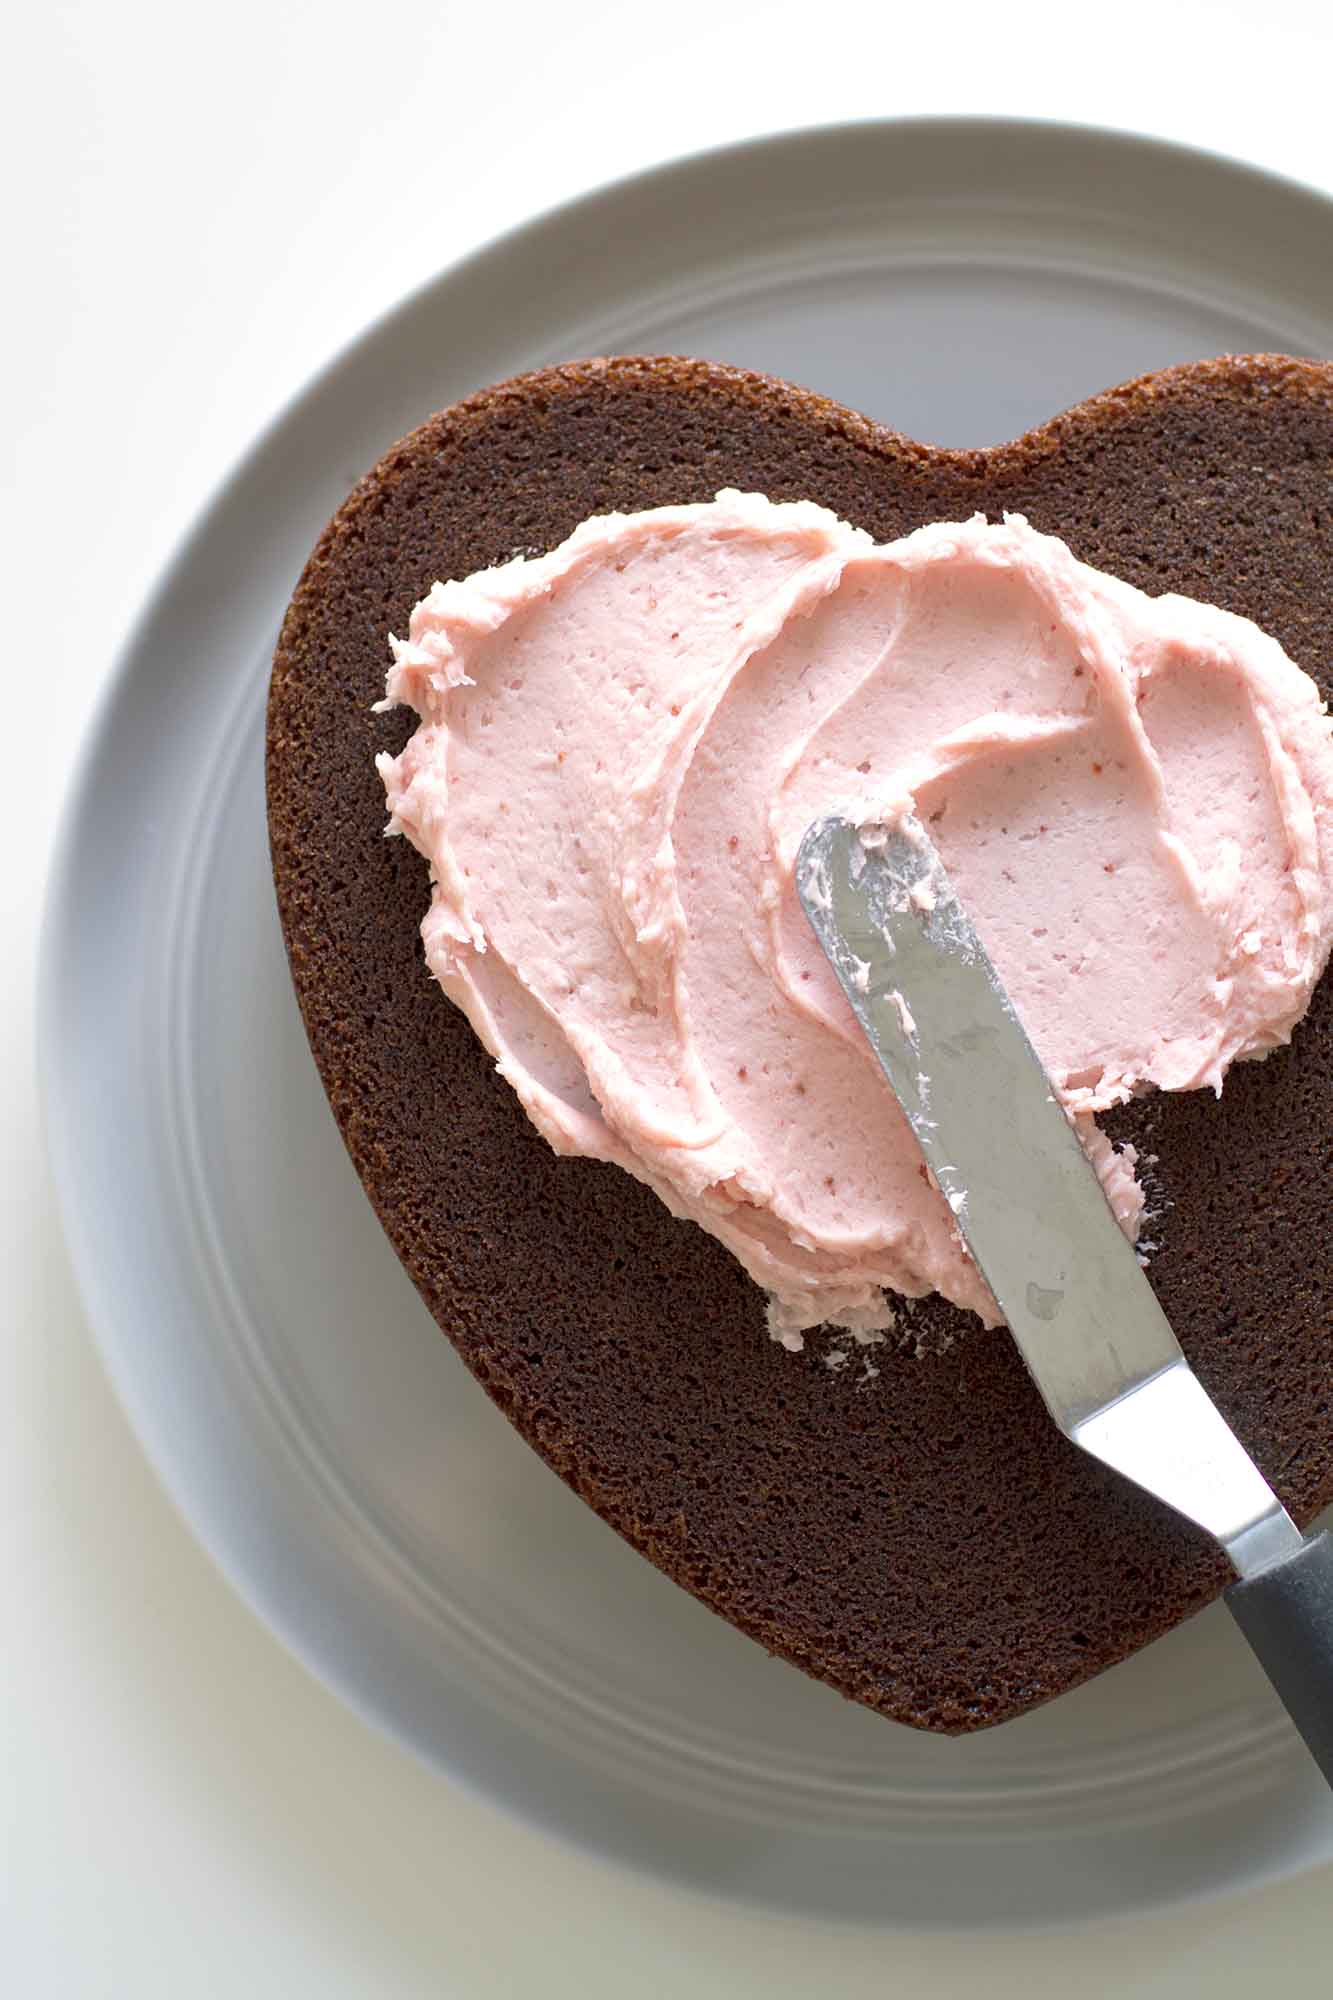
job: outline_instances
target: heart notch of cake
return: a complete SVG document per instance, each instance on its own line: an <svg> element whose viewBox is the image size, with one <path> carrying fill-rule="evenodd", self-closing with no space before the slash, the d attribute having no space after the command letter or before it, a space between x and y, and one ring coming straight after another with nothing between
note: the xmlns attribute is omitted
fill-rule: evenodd
<svg viewBox="0 0 1333 2000"><path fill-rule="evenodd" d="M945 1222L914 1234L939 1261L908 1268L911 1290L948 1289L874 1312L883 1259L843 1317L875 1346L821 1334L793 1355L764 1339L765 1295L725 1250L571 1132L598 1110L584 1074L559 1074L508 990L510 1032L486 1037L526 1079L529 1110L550 1085L548 1135L600 1160L559 1159L538 1137L463 1018L423 974L419 927L428 896L426 868L405 842L384 842L378 754L399 819L418 837L431 804L410 714L376 715L390 631L408 635L397 691L417 699L444 657L429 645L432 585L560 545L587 516L713 504L720 487L768 496L724 505L766 515L792 564L866 566L872 541L930 553L914 530L943 521L1010 575L1057 535L1082 561L1153 594L1174 590L1254 619L1328 692L1327 614L1333 607L1333 367L1256 356L1171 371L1095 399L1013 445L970 454L915 445L790 385L693 361L632 360L578 364L500 386L433 420L383 458L329 525L299 585L277 650L269 714L269 807L276 882L297 993L333 1109L374 1204L428 1304L480 1380L549 1463L644 1554L766 1646L883 1714L951 1731L1005 1719L1123 1656L1217 1593L1227 1566L1199 1537L1090 1464L1053 1432L1005 1334L981 1328ZM1333 1495L1333 1435L1326 1414L1330 1255L1325 1220L1333 1042L1326 977L1291 1047L1231 1071L1223 1097L1153 1093L1111 1113L1102 1163L1138 1159L1154 1213L1152 1279L1190 1358L1299 1520ZM1085 749L1087 697L1056 628L1014 659L1063 684L1015 713L1040 712ZM712 786L674 833L684 847L715 811L746 813L727 777L755 720L736 703L710 744ZM535 750L555 758L558 716L548 744L515 740L514 851L548 883L558 856L526 853L540 820ZM701 889L738 964L712 967L717 1005L742 985L748 913L726 911L726 874ZM812 762L783 754L792 828L774 828L774 853L800 834ZM1020 772L1011 810L1022 814L1042 780L1040 754ZM504 771L501 699L488 705L489 769ZM1280 1007L1229 1052L1282 1040ZM1249 885L1260 917L1279 897L1258 858ZM1156 722L1189 750L1190 700ZM735 1183L763 1175L763 1120ZM461 963L449 925L466 905L446 901L442 958ZM624 758L602 716L597 754ZM475 860L506 855L500 825ZM1226 836L1260 856L1253 827ZM1089 1089L1089 1111L1126 1095Z"/></svg>

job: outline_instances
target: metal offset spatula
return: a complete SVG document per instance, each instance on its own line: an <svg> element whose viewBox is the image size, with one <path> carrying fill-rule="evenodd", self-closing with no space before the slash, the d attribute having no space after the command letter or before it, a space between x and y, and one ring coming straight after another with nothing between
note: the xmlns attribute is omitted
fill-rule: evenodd
<svg viewBox="0 0 1333 2000"><path fill-rule="evenodd" d="M859 831L843 818L824 819L807 830L795 876L801 903L1057 1425L1075 1443L1208 1531L1223 1545L1239 1576L1226 1601L1329 1782L1333 1785L1333 1534L1304 1538L1191 1370L925 830L909 816L891 828Z"/></svg>

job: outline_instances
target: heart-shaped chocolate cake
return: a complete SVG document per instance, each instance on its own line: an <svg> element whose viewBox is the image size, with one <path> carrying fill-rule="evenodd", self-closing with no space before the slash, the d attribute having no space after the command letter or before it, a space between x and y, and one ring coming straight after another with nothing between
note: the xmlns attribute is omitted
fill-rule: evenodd
<svg viewBox="0 0 1333 2000"><path fill-rule="evenodd" d="M805 1226L775 1236L758 1157L695 1171L669 1184L672 1095L598 1119L626 1071L619 1054L571 1083L545 1077L542 1038L569 981L537 971L537 999L496 986L467 934L464 872L503 909L509 869L560 905L567 939L607 904L594 880L581 905L543 868L542 810L583 811L626 760L612 724L646 700L636 673L573 680L522 751L506 703L524 674L456 703L450 821L474 846L432 845L441 795L419 779L435 726L432 699L476 688L464 647L509 619L523 647L524 589L548 576L531 560L472 597L432 586L560 547L588 517L694 506L729 489L806 509L729 498L711 523L704 554L756 537L769 606L791 575L808 659L769 637L768 708L783 674L802 720L834 623L809 611L840 580L843 626L874 652L880 622L922 632L910 679L881 693L872 751L896 716L912 749L905 695L1007 619L1013 672L1042 680L1039 762L985 766L991 806L1007 821L1025 813L1034 783L1054 784L1077 829L1101 809L1077 644L1009 589L1021 566L1053 566L1041 589L1076 591L1083 563L1153 595L1177 591L1255 621L1329 695L1333 590L1333 365L1251 356L1174 369L1098 396L1014 444L971 453L920 446L790 384L692 360L626 359L572 364L508 382L439 415L388 452L329 523L296 589L275 657L269 712L268 797L275 880L294 980L317 1064L366 1191L426 1302L475 1375L546 1461L645 1556L771 1650L887 1716L949 1732L1004 1720L1121 1658L1218 1593L1228 1566L1202 1537L1077 1452L1052 1427L1004 1329L993 1329L929 1187L898 1235L917 1261L841 1263ZM1333 981L1325 975L1289 1045L1230 1070L1221 1098L1162 1071L1162 1008L1179 996L1137 997L1158 1058L1091 1108L1162 1080L1101 1120L1104 1180L1137 1161L1152 1215L1150 1277L1191 1361L1299 1522L1333 1498L1328 1181L1333 1155ZM724 899L747 859L726 802L758 780L745 748L755 709L735 700L707 740L666 842L640 772L617 824L617 894L647 955L630 982L632 1048L658 1033L652 981L661 978L660 855L694 880L696 934L716 907L709 1015L750 997L743 935ZM857 1118L857 1079L829 1041L789 1088L839 1109L810 1184L849 1241L835 1136ZM1197 806L1262 912L1272 900L1250 832L1220 789ZM425 967L421 930L431 893L422 856L384 834L386 785L395 817L432 858L437 886L429 961L499 1053L510 1083ZM931 578L962 540L988 573L949 628ZM649 763L665 769L691 720L690 635L670 630L680 694ZM1150 722L1190 759L1194 691L1182 678ZM829 726L814 753L773 752L800 829L803 769L828 765ZM977 735L960 709L942 736L953 797ZM1006 665L982 704L1006 745L1020 743ZM688 622L731 613L724 579L701 576ZM1047 929L1070 920L1048 867L1040 957L1065 964ZM426 719L382 703L391 634L406 635L393 685ZM788 982L818 978L795 934L776 945ZM814 1154L800 1124L784 1113L763 1144ZM1133 846L1114 890L1121 928L1135 919ZM1230 1050L1249 1053L1285 1036L1281 1013ZM756 1001L741 1040L758 1051L773 1005ZM845 783L875 767L846 729ZM741 1061L728 1085L748 1106L762 1080ZM1063 745L1078 738L1082 789L1071 795ZM588 1044L586 1021L571 998L570 1045ZM855 1331L801 1340L824 1315ZM925 523L971 524L896 547ZM587 536L557 561L590 571ZM1085 989L1094 1000L1115 971L1100 960ZM575 825L563 872L585 872ZM656 585L646 565L636 586L656 613Z"/></svg>

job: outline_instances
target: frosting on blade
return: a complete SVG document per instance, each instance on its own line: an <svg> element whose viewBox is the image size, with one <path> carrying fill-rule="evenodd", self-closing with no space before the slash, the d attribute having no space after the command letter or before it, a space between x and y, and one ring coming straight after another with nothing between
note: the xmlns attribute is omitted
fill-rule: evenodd
<svg viewBox="0 0 1333 2000"><path fill-rule="evenodd" d="M434 887L422 930L428 961L554 1148L616 1161L724 1242L774 1298L774 1333L798 1346L802 1328L830 1320L871 1335L893 1323L885 1289L914 1297L935 1289L993 1321L994 1305L796 902L791 873L804 827L830 810L866 822L911 799L935 841L1131 1235L1143 1208L1131 1152L1113 1150L1092 1115L1146 1088L1219 1087L1229 1062L1284 1042L1305 1009L1333 938L1333 740L1311 681L1251 623L1180 597L1150 598L1087 567L1019 517L933 525L884 547L817 506L725 492L710 504L588 520L552 554L433 587L394 646L386 702L410 702L422 721L400 756L379 758L391 820L429 859Z"/></svg>

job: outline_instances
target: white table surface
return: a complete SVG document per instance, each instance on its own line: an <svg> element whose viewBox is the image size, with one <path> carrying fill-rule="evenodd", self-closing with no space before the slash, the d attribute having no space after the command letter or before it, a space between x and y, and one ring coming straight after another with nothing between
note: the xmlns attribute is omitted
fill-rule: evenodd
<svg viewBox="0 0 1333 2000"><path fill-rule="evenodd" d="M217 15L151 0L47 0L8 21L4 181L14 246L4 332L7 415L4 856L4 1180L0 1222L10 1376L0 1405L7 1697L1 1984L17 1996L283 1996L752 1994L1093 1995L1295 1994L1323 1990L1333 1930L1333 1871L1148 1922L1036 1939L907 1939L821 1929L698 1901L563 1850L429 1773L346 1711L290 1659L221 1581L162 1496L105 1383L71 1284L43 1160L32 1060L32 966L50 836L85 717L143 591L209 487L310 370L400 294L475 242L564 195L677 152L784 125L902 112L1010 112L1123 125L1231 151L1333 189L1328 93L1333 37L1322 0L1152 0L1099 11L1060 4L908 7L791 0L551 5L404 0L344 8L311 0L234 0Z"/></svg>

